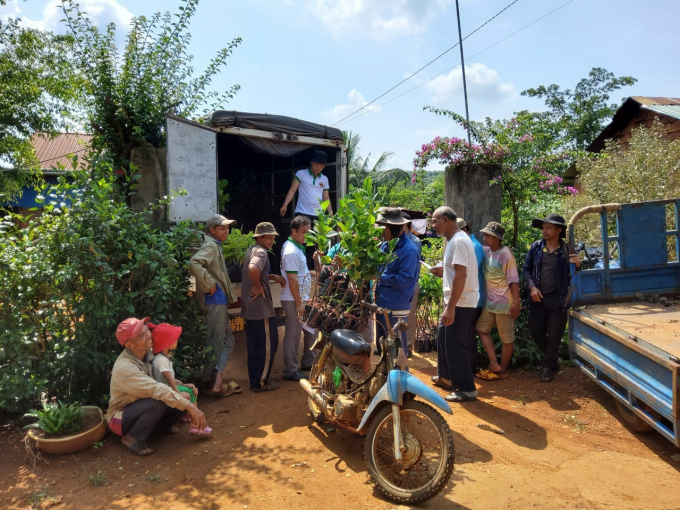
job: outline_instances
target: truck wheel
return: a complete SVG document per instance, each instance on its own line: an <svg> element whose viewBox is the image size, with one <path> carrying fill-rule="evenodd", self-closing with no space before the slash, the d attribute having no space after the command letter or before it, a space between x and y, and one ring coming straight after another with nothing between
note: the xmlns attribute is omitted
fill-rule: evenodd
<svg viewBox="0 0 680 510"><path fill-rule="evenodd" d="M614 399L617 410L623 422L633 431L639 433L648 432L653 430L653 427L639 417L632 411L618 400Z"/></svg>

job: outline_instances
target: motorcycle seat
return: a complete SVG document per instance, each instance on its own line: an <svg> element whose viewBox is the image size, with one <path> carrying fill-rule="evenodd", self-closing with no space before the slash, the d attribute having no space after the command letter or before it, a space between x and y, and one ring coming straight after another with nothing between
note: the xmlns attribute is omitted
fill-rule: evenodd
<svg viewBox="0 0 680 510"><path fill-rule="evenodd" d="M362 353L371 353L371 346L359 332L346 329L335 329L330 336L330 341L333 346L352 356Z"/></svg>

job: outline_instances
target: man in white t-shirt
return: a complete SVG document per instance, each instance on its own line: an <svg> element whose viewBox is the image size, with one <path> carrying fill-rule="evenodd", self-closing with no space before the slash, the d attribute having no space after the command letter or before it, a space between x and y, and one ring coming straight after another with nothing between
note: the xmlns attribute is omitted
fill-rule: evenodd
<svg viewBox="0 0 680 510"><path fill-rule="evenodd" d="M311 286L311 276L308 269L305 253L305 237L311 226L311 221L306 216L296 216L291 222L291 235L282 247L281 256L281 273L286 282L281 292L281 301L285 314L285 332L283 342L284 367L283 376L286 380L298 381L307 378L299 370L310 370L314 357L310 349L316 339L316 335L304 329L304 348L301 362L302 368L299 368L297 357L301 335L303 331L302 325L298 318L298 309L302 306L302 302L308 299Z"/></svg>
<svg viewBox="0 0 680 510"><path fill-rule="evenodd" d="M453 390L445 397L447 401L459 402L476 400L478 394L475 384L470 362L469 339L475 335L476 310L479 298L478 268L474 246L468 235L457 227L457 214L449 207L439 207L433 214L432 226L438 234L446 239L443 267L430 269L433 274L443 278L444 310L438 330L438 375L432 378L435 384Z"/></svg>
<svg viewBox="0 0 680 510"><path fill-rule="evenodd" d="M328 201L327 211L332 215L332 208L329 194L330 188L328 177L322 173L327 161L327 154L323 151L317 149L310 160L310 168L296 171L291 186L280 209L280 215L284 216L297 190L298 196L294 212L295 216L301 215L310 219L312 226L318 218L316 210L320 208L322 202ZM313 256L314 250L311 246L305 249L307 263L310 270L314 267Z"/></svg>

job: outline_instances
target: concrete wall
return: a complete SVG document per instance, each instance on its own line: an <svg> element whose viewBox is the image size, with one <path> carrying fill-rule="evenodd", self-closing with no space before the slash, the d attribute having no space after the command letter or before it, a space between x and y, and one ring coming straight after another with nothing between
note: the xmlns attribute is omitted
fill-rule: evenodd
<svg viewBox="0 0 680 510"><path fill-rule="evenodd" d="M501 173L501 167L496 165L467 164L458 166L452 169L447 169L445 173L445 195L446 205L452 208L458 216L464 218L468 223L472 223L473 232L481 243L482 236L479 230L485 227L489 221L500 221L502 196L500 185L489 186L490 180Z"/></svg>
<svg viewBox="0 0 680 510"><path fill-rule="evenodd" d="M138 171L142 176L138 182L137 193L131 197L131 206L133 210L138 212L146 208L152 203L167 195L167 178L166 149L147 146L133 149L131 157L132 163L138 167ZM146 222L162 223L167 221L167 208L164 207L159 210L155 210L152 215L147 215Z"/></svg>

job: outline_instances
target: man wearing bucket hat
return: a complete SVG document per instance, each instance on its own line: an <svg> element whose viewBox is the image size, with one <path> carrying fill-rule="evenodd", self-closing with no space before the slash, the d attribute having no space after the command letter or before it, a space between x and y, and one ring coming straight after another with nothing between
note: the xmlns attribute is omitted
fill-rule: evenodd
<svg viewBox="0 0 680 510"><path fill-rule="evenodd" d="M266 222L257 224L254 232L255 244L249 247L244 257L242 285L242 301L241 316L245 319L246 325L248 371L251 390L255 392L276 390L279 386L276 382L269 380L275 354L278 347L278 334L274 307L269 281L275 281L285 287L286 281L282 276L269 274L270 266L268 252L272 247L278 234L273 224Z"/></svg>
<svg viewBox="0 0 680 510"><path fill-rule="evenodd" d="M540 378L541 382L551 382L554 378L554 372L559 369L558 359L559 349L567 321L567 312L570 302L570 272L569 263L574 263L577 269L581 264L578 254L570 252L569 246L564 240L567 228L564 218L551 212L545 218L533 219L532 227L541 229L542 239L533 243L527 254L523 270L525 281L530 291L528 326L533 340L544 353Z"/></svg>
<svg viewBox="0 0 680 510"><path fill-rule="evenodd" d="M329 194L330 188L328 177L322 173L327 161L327 155L324 151L316 150L310 159L310 168L298 170L295 174L289 190L280 209L280 215L285 216L289 204L297 192L298 196L293 216L307 216L312 222L312 228L317 218L316 210L320 208L322 202L328 201L327 212L332 213ZM310 270L314 268L314 262L313 258L314 250L311 246L305 249L307 263Z"/></svg>
<svg viewBox="0 0 680 510"><path fill-rule="evenodd" d="M235 342L231 329L229 320L228 305L236 301L235 293L228 275L221 244L228 238L230 226L237 222L215 213L205 222L209 234L204 236L203 241L198 251L189 261L189 269L196 281L196 295L199 305L205 314L208 334L207 343L208 348L204 367L203 380L206 394L221 397L232 395L232 391L223 387L224 378L223 374L233 350Z"/></svg>
<svg viewBox="0 0 680 510"><path fill-rule="evenodd" d="M514 323L520 312L519 279L516 262L514 257L508 248L502 245L505 229L500 223L491 221L482 229L484 244L484 273L486 294L485 305L480 317L477 321L475 328L489 357L490 363L489 369L480 372L476 375L483 379L491 381L507 378L508 368L514 352ZM497 328L502 343L501 362L498 364L494 342L490 334L493 327Z"/></svg>
<svg viewBox="0 0 680 510"><path fill-rule="evenodd" d="M151 455L154 451L146 445L146 441L153 430L163 433L177 433L175 425L186 412L190 415L192 427L202 430L206 427L205 417L195 404L186 399L166 385L154 380L154 374L151 332L146 324L150 317L141 319L133 318L126 319L119 324L116 331L116 338L123 349L113 366L110 387L110 398L106 418L112 432L121 437L121 441L135 454L141 456Z"/></svg>
<svg viewBox="0 0 680 510"><path fill-rule="evenodd" d="M397 258L389 263L380 276L376 289L376 306L391 310L389 316L391 328L401 319L407 320L410 312L410 305L414 295L414 291L420 268L418 247L406 236L403 227L408 222L398 208L380 208L376 224L383 227L383 242L382 251L389 249L389 240L398 239L393 251ZM387 326L384 315L377 313L376 320L382 327L376 337L387 336ZM400 334L401 346L405 355L409 355L408 339L404 330ZM381 345L377 343L376 355L381 353Z"/></svg>

